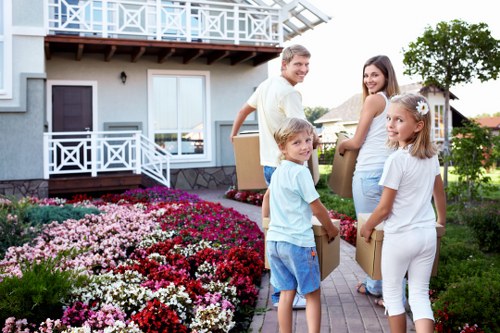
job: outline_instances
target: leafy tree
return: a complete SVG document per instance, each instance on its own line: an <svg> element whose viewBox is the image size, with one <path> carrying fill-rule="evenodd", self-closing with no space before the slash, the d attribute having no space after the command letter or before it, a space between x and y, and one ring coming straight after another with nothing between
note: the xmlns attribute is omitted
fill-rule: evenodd
<svg viewBox="0 0 500 333"><path fill-rule="evenodd" d="M321 117L329 111L329 109L325 107L305 107L304 110L307 120L313 124L315 120L319 119Z"/></svg>
<svg viewBox="0 0 500 333"><path fill-rule="evenodd" d="M445 129L444 134L444 182L446 187L447 181L449 146L448 128L450 109L449 103L450 93L450 88L455 85L469 83L476 77L482 82L497 78L500 70L500 41L492 37L486 23L470 24L460 20L453 20L449 22L439 22L433 30L429 25L425 29L424 34L415 41L410 43L407 50L403 49L404 55L403 63L406 67L404 74L410 75L419 74L424 81L424 85L434 85L443 89L445 98L445 110L443 120Z"/></svg>
<svg viewBox="0 0 500 333"><path fill-rule="evenodd" d="M463 127L454 128L452 133L454 137L452 145L451 155L447 158L453 162L454 169L451 172L458 175L458 182L449 188L449 195L457 199L461 202L467 201L471 202L480 198L481 190L486 191L492 190L491 178L484 172L493 165L496 160L500 155L500 137L492 134L490 129L481 126L475 121L465 122Z"/></svg>

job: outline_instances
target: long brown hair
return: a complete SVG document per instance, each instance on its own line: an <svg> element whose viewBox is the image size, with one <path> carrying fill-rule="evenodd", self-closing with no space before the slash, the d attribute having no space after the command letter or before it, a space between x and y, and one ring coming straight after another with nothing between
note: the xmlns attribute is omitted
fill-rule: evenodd
<svg viewBox="0 0 500 333"><path fill-rule="evenodd" d="M385 84L382 90L385 92L387 97L389 98L392 96L400 93L399 87L393 66L390 60L387 56L383 55L378 55L371 58L366 61L363 67L363 72L362 74L364 78L364 72L366 67L372 65L376 66L382 73L385 78ZM363 98L363 102L369 94L368 89L362 80Z"/></svg>

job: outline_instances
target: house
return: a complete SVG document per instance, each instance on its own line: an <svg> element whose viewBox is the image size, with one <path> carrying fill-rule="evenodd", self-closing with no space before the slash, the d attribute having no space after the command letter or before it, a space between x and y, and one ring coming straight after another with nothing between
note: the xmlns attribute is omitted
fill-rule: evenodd
<svg viewBox="0 0 500 333"><path fill-rule="evenodd" d="M500 117L496 116L498 117L489 117L479 118L475 119L478 123L480 126L485 127L490 129L493 135L498 136L500 132Z"/></svg>
<svg viewBox="0 0 500 333"><path fill-rule="evenodd" d="M321 124L323 128L322 133L322 142L334 143L337 139L337 133L342 131L353 135L356 129L362 107L362 94L360 93L355 95L339 106L331 109L330 111L314 122L317 124ZM444 141L444 114L445 100L443 91L434 86L430 87L425 87L418 83L404 85L400 87L401 92L418 92L427 98L432 112L433 120L431 132L434 141L440 146ZM450 106L450 113L451 115L447 133L451 134L452 128L461 126L462 121L468 119L454 108ZM450 92L450 100L459 99L454 94Z"/></svg>
<svg viewBox="0 0 500 333"><path fill-rule="evenodd" d="M172 1L164 0L47 0L41 1L19 0L0 0L0 194L46 196L55 194L99 190L126 189L146 183L158 183L180 189L226 187L235 183L234 151L228 139L235 114L260 82L267 78L267 62L281 55L283 42L331 19L306 0L231 0L219 1L197 0ZM254 118L241 129L256 129L258 121Z"/></svg>

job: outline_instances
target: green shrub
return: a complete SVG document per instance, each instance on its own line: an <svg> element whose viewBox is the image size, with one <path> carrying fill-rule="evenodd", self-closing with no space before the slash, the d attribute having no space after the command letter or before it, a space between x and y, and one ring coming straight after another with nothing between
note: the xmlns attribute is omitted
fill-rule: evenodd
<svg viewBox="0 0 500 333"><path fill-rule="evenodd" d="M458 327L463 327L464 323L476 324L487 333L500 332L500 317L497 312L500 307L500 274L497 272L489 271L480 276L466 276L457 282L450 284L446 290L439 295L438 300L434 303L435 310L444 309L447 304L449 316L447 326L453 328L453 332L459 332Z"/></svg>
<svg viewBox="0 0 500 333"><path fill-rule="evenodd" d="M356 214L355 212L353 200L349 198L343 198L331 192L330 188L317 188L319 195L320 193L320 198L322 202L328 210L332 210L338 213L347 215L353 219L356 219Z"/></svg>
<svg viewBox="0 0 500 333"><path fill-rule="evenodd" d="M35 237L37 233L26 220L25 216L27 211L31 205L28 201L11 199L0 197L0 259L4 257L5 252L9 247L14 246L21 245L29 241Z"/></svg>
<svg viewBox="0 0 500 333"><path fill-rule="evenodd" d="M6 277L0 284L0 322L4 323L7 318L12 317L19 319L25 318L32 323L39 323L49 318L61 318L63 312L64 300L67 299L73 286L78 287L84 282L86 278L71 271L61 271L56 268L61 258L57 258L38 263L27 263L22 266L22 277Z"/></svg>
<svg viewBox="0 0 500 333"><path fill-rule="evenodd" d="M500 242L498 242L498 236L500 233L500 209L497 203L490 203L486 202L478 206L465 208L461 212L462 218L467 224L471 230L481 249L486 252L491 252L500 253Z"/></svg>
<svg viewBox="0 0 500 333"><path fill-rule="evenodd" d="M38 226L51 223L55 221L59 222L59 223L69 219L73 219L78 220L84 218L86 214L92 214L96 215L101 213L97 208L91 208L69 205L64 205L62 206L34 206L30 207L26 210L25 217L31 224L33 226Z"/></svg>

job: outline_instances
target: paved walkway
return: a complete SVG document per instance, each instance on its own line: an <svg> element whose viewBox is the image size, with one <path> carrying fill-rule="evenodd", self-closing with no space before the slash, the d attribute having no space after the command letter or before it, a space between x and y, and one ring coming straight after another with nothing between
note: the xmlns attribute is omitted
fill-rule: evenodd
<svg viewBox="0 0 500 333"><path fill-rule="evenodd" d="M382 307L377 306L374 302L374 298L357 293L355 289L356 283L365 277L365 273L355 260L355 247L341 239L340 256L340 264L321 284L322 321L321 326L321 333L333 332L338 333L366 333L390 332L387 318ZM257 307L250 329L251 333L278 333L277 311L272 305L270 298L272 291L269 282L269 272L263 275ZM246 215L262 228L260 207L224 198L224 190L194 190L189 192L199 195L203 200L221 203L223 206L233 208L239 212ZM294 333L307 333L305 310L295 310L294 315ZM408 319L407 332L416 331L409 317Z"/></svg>

